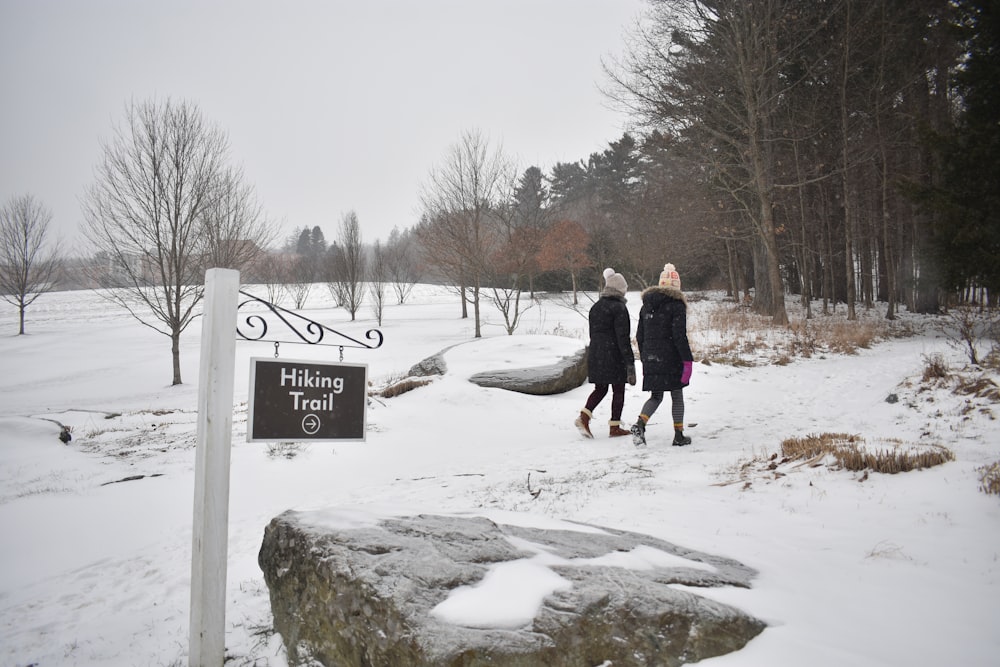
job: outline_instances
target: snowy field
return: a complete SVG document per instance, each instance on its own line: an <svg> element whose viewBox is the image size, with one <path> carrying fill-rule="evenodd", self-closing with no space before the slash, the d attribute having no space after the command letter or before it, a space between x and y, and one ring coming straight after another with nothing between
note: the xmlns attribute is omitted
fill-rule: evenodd
<svg viewBox="0 0 1000 667"><path fill-rule="evenodd" d="M979 491L980 468L1000 459L1000 407L993 398L954 393L954 381L922 382L928 358L940 354L953 373L973 373L931 320L903 314L913 333L851 354L825 353L752 367L699 363L699 336L709 336L704 318L722 295L692 303L690 320L696 365L686 396L689 448L672 447L667 402L649 425L649 447L638 451L627 438L605 438L610 396L595 410L595 440L583 440L571 424L591 389L588 384L563 395L536 397L477 387L465 379L473 372L540 362L526 336L559 336L558 349L586 344L586 317L550 299L529 309L515 337L504 336L498 313L484 306L486 340L473 341L473 321L461 319L457 297L443 289L419 286L405 305L386 307L381 349L344 351L344 362L369 364L368 377L377 387L404 376L413 364L452 345L447 376L395 398L370 400L366 442L279 446L245 442L249 358L274 356L272 344L238 342L231 477L226 627L227 665L286 665L282 641L272 633L268 594L256 561L264 526L286 509L335 508L376 512L480 512L488 516L570 520L650 534L682 546L735 558L760 571L751 588L696 591L745 610L770 626L741 651L702 662L708 667L801 667L977 666L1000 665L1000 497ZM18 336L15 309L0 305L0 666L187 665L195 440L200 319L182 336L183 385L172 388L169 340L88 292L45 294L28 310L27 335ZM870 445L951 449L956 460L930 469L887 476L780 461L782 440L822 433L858 434ZM318 285L304 314L357 338L377 325L366 307L353 324ZM281 356L337 361L339 349L285 345ZM630 386L623 419L631 424L647 394ZM73 441L60 443L58 422L72 427ZM634 291L628 295L634 326L640 303Z"/></svg>

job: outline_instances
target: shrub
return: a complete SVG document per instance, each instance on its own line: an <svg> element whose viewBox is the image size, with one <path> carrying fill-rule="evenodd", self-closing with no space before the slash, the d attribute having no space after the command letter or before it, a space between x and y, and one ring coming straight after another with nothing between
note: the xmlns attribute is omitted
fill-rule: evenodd
<svg viewBox="0 0 1000 667"><path fill-rule="evenodd" d="M982 361L982 365L983 367L995 370L1000 370L1000 345L994 343L994 346Z"/></svg>
<svg viewBox="0 0 1000 667"><path fill-rule="evenodd" d="M303 445L299 442L277 442L275 443L268 443L267 448L267 455L271 458L281 458L292 459L299 455L302 451Z"/></svg>
<svg viewBox="0 0 1000 667"><path fill-rule="evenodd" d="M995 336L998 322L1000 318L1000 312L993 309L982 308L973 304L963 304L950 309L940 324L940 329L950 340L955 347L964 352L972 365L980 365L980 345L984 340Z"/></svg>
<svg viewBox="0 0 1000 667"><path fill-rule="evenodd" d="M949 374L948 366L941 354L933 354L931 355L924 355L924 368L922 378L923 382L932 382L936 380L948 378Z"/></svg>
<svg viewBox="0 0 1000 667"><path fill-rule="evenodd" d="M1000 460L989 465L977 469L980 474L980 489L985 493L993 495L1000 495Z"/></svg>

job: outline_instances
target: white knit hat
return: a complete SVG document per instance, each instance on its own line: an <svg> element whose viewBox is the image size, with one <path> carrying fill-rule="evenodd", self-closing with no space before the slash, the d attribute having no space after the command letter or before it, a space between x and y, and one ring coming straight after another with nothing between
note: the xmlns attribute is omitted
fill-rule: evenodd
<svg viewBox="0 0 1000 667"><path fill-rule="evenodd" d="M667 263L660 275L659 282L659 286L664 287L671 287L681 290L681 281L678 273L673 264Z"/></svg>
<svg viewBox="0 0 1000 667"><path fill-rule="evenodd" d="M627 283L623 275L615 272L613 268L606 268L603 273L607 288L619 292L623 295L627 292Z"/></svg>

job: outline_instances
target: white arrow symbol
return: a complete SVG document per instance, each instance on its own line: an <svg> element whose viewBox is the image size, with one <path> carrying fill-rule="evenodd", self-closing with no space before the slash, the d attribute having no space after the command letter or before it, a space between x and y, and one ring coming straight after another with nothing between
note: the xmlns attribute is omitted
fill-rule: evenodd
<svg viewBox="0 0 1000 667"><path fill-rule="evenodd" d="M320 429L321 423L319 418L314 414L307 414L302 421L302 427L304 432L309 435L315 434Z"/></svg>

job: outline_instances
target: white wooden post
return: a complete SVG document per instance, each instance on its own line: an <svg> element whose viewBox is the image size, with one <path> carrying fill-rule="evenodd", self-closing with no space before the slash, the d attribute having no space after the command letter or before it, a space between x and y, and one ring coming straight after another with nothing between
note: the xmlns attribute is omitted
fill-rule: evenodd
<svg viewBox="0 0 1000 667"><path fill-rule="evenodd" d="M206 271L199 379L193 529L189 666L194 667L223 667L225 648L225 621L230 464L239 271L213 268Z"/></svg>

